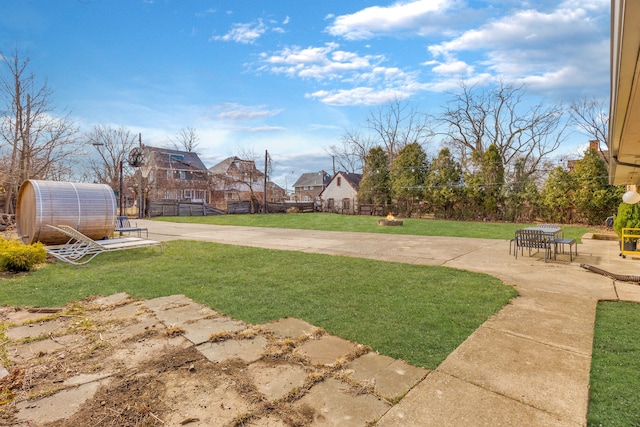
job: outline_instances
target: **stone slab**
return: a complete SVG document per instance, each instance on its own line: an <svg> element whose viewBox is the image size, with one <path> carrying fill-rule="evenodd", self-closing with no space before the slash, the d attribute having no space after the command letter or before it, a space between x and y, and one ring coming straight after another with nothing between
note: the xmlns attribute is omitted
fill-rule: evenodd
<svg viewBox="0 0 640 427"><path fill-rule="evenodd" d="M221 362L229 359L238 358L248 363L255 362L261 358L267 344L267 339L261 336L254 337L256 338L239 340L233 339L213 343L207 342L196 347L207 359L213 362Z"/></svg>
<svg viewBox="0 0 640 427"><path fill-rule="evenodd" d="M73 334L75 335L68 335L56 338L55 340L51 339L46 339L27 343L15 346L9 355L11 359L16 362L25 361L37 357L49 354L65 349L71 349L83 342L83 336Z"/></svg>
<svg viewBox="0 0 640 427"><path fill-rule="evenodd" d="M129 300L130 296L125 292L121 292L104 297L96 298L92 303L99 306L109 306L121 304Z"/></svg>
<svg viewBox="0 0 640 427"><path fill-rule="evenodd" d="M269 401L274 401L283 398L293 389L297 387L302 387L307 376L307 374L301 366L295 365L272 365L260 362L252 363L247 369L247 372L259 392L263 394Z"/></svg>
<svg viewBox="0 0 640 427"><path fill-rule="evenodd" d="M175 295L155 298L148 300L144 301L145 306L155 311L160 310L165 310L193 303L193 300L181 294L177 294Z"/></svg>
<svg viewBox="0 0 640 427"><path fill-rule="evenodd" d="M45 398L31 401L23 401L16 404L18 410L16 417L18 420L39 425L67 418L74 414L83 403L93 397L101 385L106 384L108 380L91 382L64 390Z"/></svg>
<svg viewBox="0 0 640 427"><path fill-rule="evenodd" d="M327 335L315 340L309 340L299 347L300 350L308 356L312 363L321 364L329 366L332 366L340 359L355 351L358 346L354 343L335 336Z"/></svg>
<svg viewBox="0 0 640 427"><path fill-rule="evenodd" d="M371 352L355 359L345 366L345 373L348 378L364 386L373 386L374 392L378 395L390 401L396 401L403 396L429 373L427 369L415 367L401 360L398 360L372 352Z"/></svg>
<svg viewBox="0 0 640 427"><path fill-rule="evenodd" d="M134 303L118 306L111 308L109 307L101 310L95 314L96 319L102 320L105 319L112 321L115 319L129 320L147 317L156 316L141 303Z"/></svg>
<svg viewBox="0 0 640 427"><path fill-rule="evenodd" d="M142 320L115 329L117 330L101 333L104 340L112 342L120 342L151 331L165 330L166 328L164 324L155 318L146 318Z"/></svg>
<svg viewBox="0 0 640 427"><path fill-rule="evenodd" d="M0 320L6 322L6 324L11 324L18 325L29 322L30 323L34 323L40 320L46 320L46 318L51 316L56 313L44 313L32 312L28 310L22 309L6 309L0 308Z"/></svg>
<svg viewBox="0 0 640 427"><path fill-rule="evenodd" d="M184 323L181 327L184 331L183 335L189 340L196 345L202 344L210 339L212 334L224 332L234 332L246 329L245 324L225 317L219 318L209 318L201 319L191 322Z"/></svg>
<svg viewBox="0 0 640 427"><path fill-rule="evenodd" d="M261 325L266 329L283 338L298 339L312 334L317 328L314 326L302 320L290 317L286 317L273 322Z"/></svg>
<svg viewBox="0 0 640 427"><path fill-rule="evenodd" d="M388 411L390 405L372 394L359 394L353 391L349 384L332 378L326 380L313 386L309 392L294 404L294 408L301 410L306 407L305 412L313 414L313 420L311 424L315 427L335 426L346 427L360 427L370 425Z"/></svg>
<svg viewBox="0 0 640 427"><path fill-rule="evenodd" d="M169 347L179 347L184 348L188 347L192 344L181 335L176 337L151 338L135 342L127 345L122 348L118 348L111 356L112 359L125 363L128 368L141 364L154 358L157 354L162 352Z"/></svg>
<svg viewBox="0 0 640 427"><path fill-rule="evenodd" d="M585 424L561 419L543 411L440 372L435 371L413 389L396 405L387 412L376 425L380 427L435 426L449 427L472 426L510 427L515 426L542 427L574 427Z"/></svg>
<svg viewBox="0 0 640 427"><path fill-rule="evenodd" d="M191 303L168 309L162 309L154 310L158 319L165 323L168 326L183 326L185 323L217 315L217 313L209 308L202 305L191 302Z"/></svg>
<svg viewBox="0 0 640 427"><path fill-rule="evenodd" d="M69 326L69 322L57 319L47 321L38 323L30 323L25 325L10 327L6 332L7 337L12 340L18 340L26 338L33 338L42 336L46 336L66 330Z"/></svg>
<svg viewBox="0 0 640 427"><path fill-rule="evenodd" d="M558 348L481 326L436 369L440 372L451 375L485 389L547 412L559 418L570 420L578 424L583 424L587 412L590 364L591 360L589 356Z"/></svg>

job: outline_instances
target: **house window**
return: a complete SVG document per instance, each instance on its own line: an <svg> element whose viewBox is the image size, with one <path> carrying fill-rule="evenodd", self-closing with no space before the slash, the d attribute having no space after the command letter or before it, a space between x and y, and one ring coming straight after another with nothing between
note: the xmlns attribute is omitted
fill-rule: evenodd
<svg viewBox="0 0 640 427"><path fill-rule="evenodd" d="M350 199L346 198L342 200L342 206L343 210L348 211L350 211Z"/></svg>
<svg viewBox="0 0 640 427"><path fill-rule="evenodd" d="M338 177L337 180L337 186L340 187L341 185L341 177Z"/></svg>
<svg viewBox="0 0 640 427"><path fill-rule="evenodd" d="M335 202L333 198L329 198L327 202L327 206L328 210L333 210L335 205Z"/></svg>

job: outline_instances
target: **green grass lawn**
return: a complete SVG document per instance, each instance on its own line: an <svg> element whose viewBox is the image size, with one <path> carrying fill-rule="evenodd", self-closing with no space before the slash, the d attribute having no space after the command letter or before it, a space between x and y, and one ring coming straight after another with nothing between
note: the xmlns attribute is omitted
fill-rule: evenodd
<svg viewBox="0 0 640 427"><path fill-rule="evenodd" d="M0 302L10 305L57 306L92 295L107 295L124 291L135 297L149 298L180 293L229 316L256 324L286 316L301 318L336 335L368 345L386 355L432 369L436 367L483 322L516 295L516 291L490 276L441 267L409 265L343 257L241 247L210 243L178 241L165 243L163 252L148 249L102 254L88 265L77 267L56 262L33 273L3 279L0 288ZM640 401L637 390L640 379L640 346L636 328L640 321L640 304L606 302L599 305L596 322L592 368L589 426L617 426L640 425ZM220 216L155 218L159 221L192 222L228 225L482 238L511 239L515 230L531 225L523 224L404 219L404 227L379 227L376 217L348 216L316 213L312 214L228 215ZM580 226L563 226L565 236L579 239L584 233L598 231Z"/></svg>
<svg viewBox="0 0 640 427"><path fill-rule="evenodd" d="M268 214L203 216L191 217L158 217L153 220L162 221L224 225L266 227L304 229L333 231L366 232L411 235L507 239L513 238L516 230L533 225L493 222L463 222L457 221L402 218L404 225L400 227L382 227L376 224L380 217L372 216L355 216L324 213L306 213L304 214ZM565 237L574 238L579 242L583 234L596 231L587 227L579 226L562 226Z"/></svg>
<svg viewBox="0 0 640 427"><path fill-rule="evenodd" d="M640 304L619 302L601 302L598 306L595 326L590 383L589 426L640 426L640 395L638 391L640 383L640 337L638 333L638 325L640 325Z"/></svg>
<svg viewBox="0 0 640 427"><path fill-rule="evenodd" d="M58 262L29 274L3 280L0 289L0 302L11 305L57 306L92 295L108 295L118 292L126 292L135 297L148 298L176 294L183 294L231 317L255 324L289 316L300 318L344 338L368 345L385 355L403 359L415 365L434 369L482 323L516 295L516 290L487 275L441 267L420 266L345 257L272 250L190 241L165 242L163 252L156 249L143 249L102 254L85 266L74 266Z"/></svg>

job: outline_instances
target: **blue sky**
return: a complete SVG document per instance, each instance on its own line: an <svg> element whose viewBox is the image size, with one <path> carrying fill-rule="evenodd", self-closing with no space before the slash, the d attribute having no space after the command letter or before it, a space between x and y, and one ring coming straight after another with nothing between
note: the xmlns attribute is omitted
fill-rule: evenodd
<svg viewBox="0 0 640 427"><path fill-rule="evenodd" d="M216 0L0 0L0 51L8 54L17 46L31 58L32 71L47 78L58 106L69 110L84 132L98 124L124 127L141 134L144 144L165 147L181 128L194 127L200 137L198 151L207 167L240 152L251 151L262 157L267 149L274 162L274 180L282 185L287 174L289 184L302 173L333 169L326 147L338 143L345 130L360 130L370 110L395 98L404 99L425 112L437 113L461 81L487 87L499 80L527 84L527 96L567 102L584 97L609 97L609 0L500 1L430 0L401 1L335 0ZM589 137L575 134L562 150L572 151ZM426 148L429 154L436 154L436 145Z"/></svg>

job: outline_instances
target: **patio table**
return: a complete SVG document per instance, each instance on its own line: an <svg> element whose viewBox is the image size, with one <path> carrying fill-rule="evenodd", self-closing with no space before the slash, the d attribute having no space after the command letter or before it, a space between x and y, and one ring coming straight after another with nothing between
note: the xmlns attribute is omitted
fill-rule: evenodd
<svg viewBox="0 0 640 427"><path fill-rule="evenodd" d="M538 226L536 227L528 227L523 230L537 231L541 231L554 245L553 252L553 258L556 259L558 251L558 245L562 245L562 253L564 253L564 246L565 244L569 245L569 252L571 261L573 260L572 247L576 245L575 252L576 257L577 255L577 247L576 240L568 238L563 238L563 230L559 227L555 226L547 227L542 227ZM517 247L517 241L516 244Z"/></svg>
<svg viewBox="0 0 640 427"><path fill-rule="evenodd" d="M526 227L528 228L524 228L524 230L533 230L531 231L540 230L546 235L555 239L563 236L563 230L559 227Z"/></svg>

